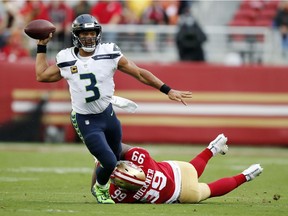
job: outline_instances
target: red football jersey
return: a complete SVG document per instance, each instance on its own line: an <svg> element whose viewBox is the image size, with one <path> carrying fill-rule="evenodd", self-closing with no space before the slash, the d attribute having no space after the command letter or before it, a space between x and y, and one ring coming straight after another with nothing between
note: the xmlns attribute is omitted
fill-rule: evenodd
<svg viewBox="0 0 288 216"><path fill-rule="evenodd" d="M130 191L124 190L112 184L109 191L112 199L117 203L133 203L137 202L148 203L171 203L176 201L179 194L180 188L180 183L175 176L176 171L174 165L173 167L173 162L156 162L144 148L134 147L128 151L125 155L125 160L131 161L136 165L142 168L146 176L145 185L141 187L138 191Z"/></svg>

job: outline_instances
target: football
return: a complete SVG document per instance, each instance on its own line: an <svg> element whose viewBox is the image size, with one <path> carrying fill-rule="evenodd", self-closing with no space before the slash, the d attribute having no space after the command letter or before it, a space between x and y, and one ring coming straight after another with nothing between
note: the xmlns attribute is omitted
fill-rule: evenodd
<svg viewBox="0 0 288 216"><path fill-rule="evenodd" d="M54 33L56 30L56 28L50 21L42 19L32 20L24 29L24 32L30 37L34 39L44 39L48 38L50 33Z"/></svg>

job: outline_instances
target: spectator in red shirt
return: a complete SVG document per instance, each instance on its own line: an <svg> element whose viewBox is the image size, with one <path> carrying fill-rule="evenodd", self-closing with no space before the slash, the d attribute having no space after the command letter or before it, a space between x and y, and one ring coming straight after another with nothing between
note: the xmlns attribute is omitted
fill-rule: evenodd
<svg viewBox="0 0 288 216"><path fill-rule="evenodd" d="M26 2L22 5L24 6L20 9L20 13L23 17L25 23L27 24L31 21L37 19L44 19L48 20L48 13L46 5L40 0L26 0Z"/></svg>
<svg viewBox="0 0 288 216"><path fill-rule="evenodd" d="M91 9L91 15L95 17L101 24L108 24L112 25L114 24L118 24L121 22L122 6L120 2L119 1L99 0ZM105 32L103 35L103 39L107 41L115 41L117 36L118 35L114 32Z"/></svg>
<svg viewBox="0 0 288 216"><path fill-rule="evenodd" d="M19 61L17 60L28 58L30 57L30 54L28 50L23 44L23 40L22 35L20 30L16 29L11 32L11 34L8 38L7 44L5 46L1 48L0 53L0 59L5 61L12 62Z"/></svg>
<svg viewBox="0 0 288 216"><path fill-rule="evenodd" d="M163 7L162 6L160 2L152 1L150 6L145 9L142 16L142 23L145 24L167 24L168 22L168 18Z"/></svg>
<svg viewBox="0 0 288 216"><path fill-rule="evenodd" d="M142 24L153 25L163 25L168 24L168 19L164 9L159 1L152 1L150 6L147 7L144 11L142 15ZM155 48L160 49L158 50L163 51L163 49L162 42L167 40L167 36L165 34L161 33L157 34L154 32L146 32L145 39L145 46L146 50L150 52L154 52Z"/></svg>

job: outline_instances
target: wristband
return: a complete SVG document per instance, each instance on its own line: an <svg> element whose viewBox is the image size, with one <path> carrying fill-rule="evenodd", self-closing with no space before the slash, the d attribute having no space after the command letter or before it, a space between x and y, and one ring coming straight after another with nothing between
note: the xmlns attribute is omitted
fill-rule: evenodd
<svg viewBox="0 0 288 216"><path fill-rule="evenodd" d="M38 44L37 47L37 53L46 53L47 52L47 48L46 45L42 45Z"/></svg>
<svg viewBox="0 0 288 216"><path fill-rule="evenodd" d="M171 89L168 85L164 84L160 87L160 91L163 93L168 94Z"/></svg>

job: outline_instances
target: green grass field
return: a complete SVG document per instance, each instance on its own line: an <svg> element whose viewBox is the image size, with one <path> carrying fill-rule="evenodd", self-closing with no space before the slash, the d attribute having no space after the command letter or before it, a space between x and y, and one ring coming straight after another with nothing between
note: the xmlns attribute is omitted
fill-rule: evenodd
<svg viewBox="0 0 288 216"><path fill-rule="evenodd" d="M236 174L240 172L253 163L260 163L264 168L264 173L253 181L243 185L234 191L222 197L210 199L198 204L164 204L160 205L142 204L131 204L101 205L96 203L89 190L93 165L93 160L85 146L80 144L74 145L70 144L60 145L36 144L7 144L1 143L0 148L0 215L22 215L36 216L55 215L93 215L122 216L155 215L160 216L197 215L201 216L230 215L236 216L240 215L261 216L267 215L286 216L288 211L288 148L239 147L230 145L228 154L224 156L220 155L212 159L200 180L204 182L214 181L219 178ZM156 160L179 160L188 161L205 147L203 146L144 145ZM280 199L274 199L280 195Z"/></svg>

